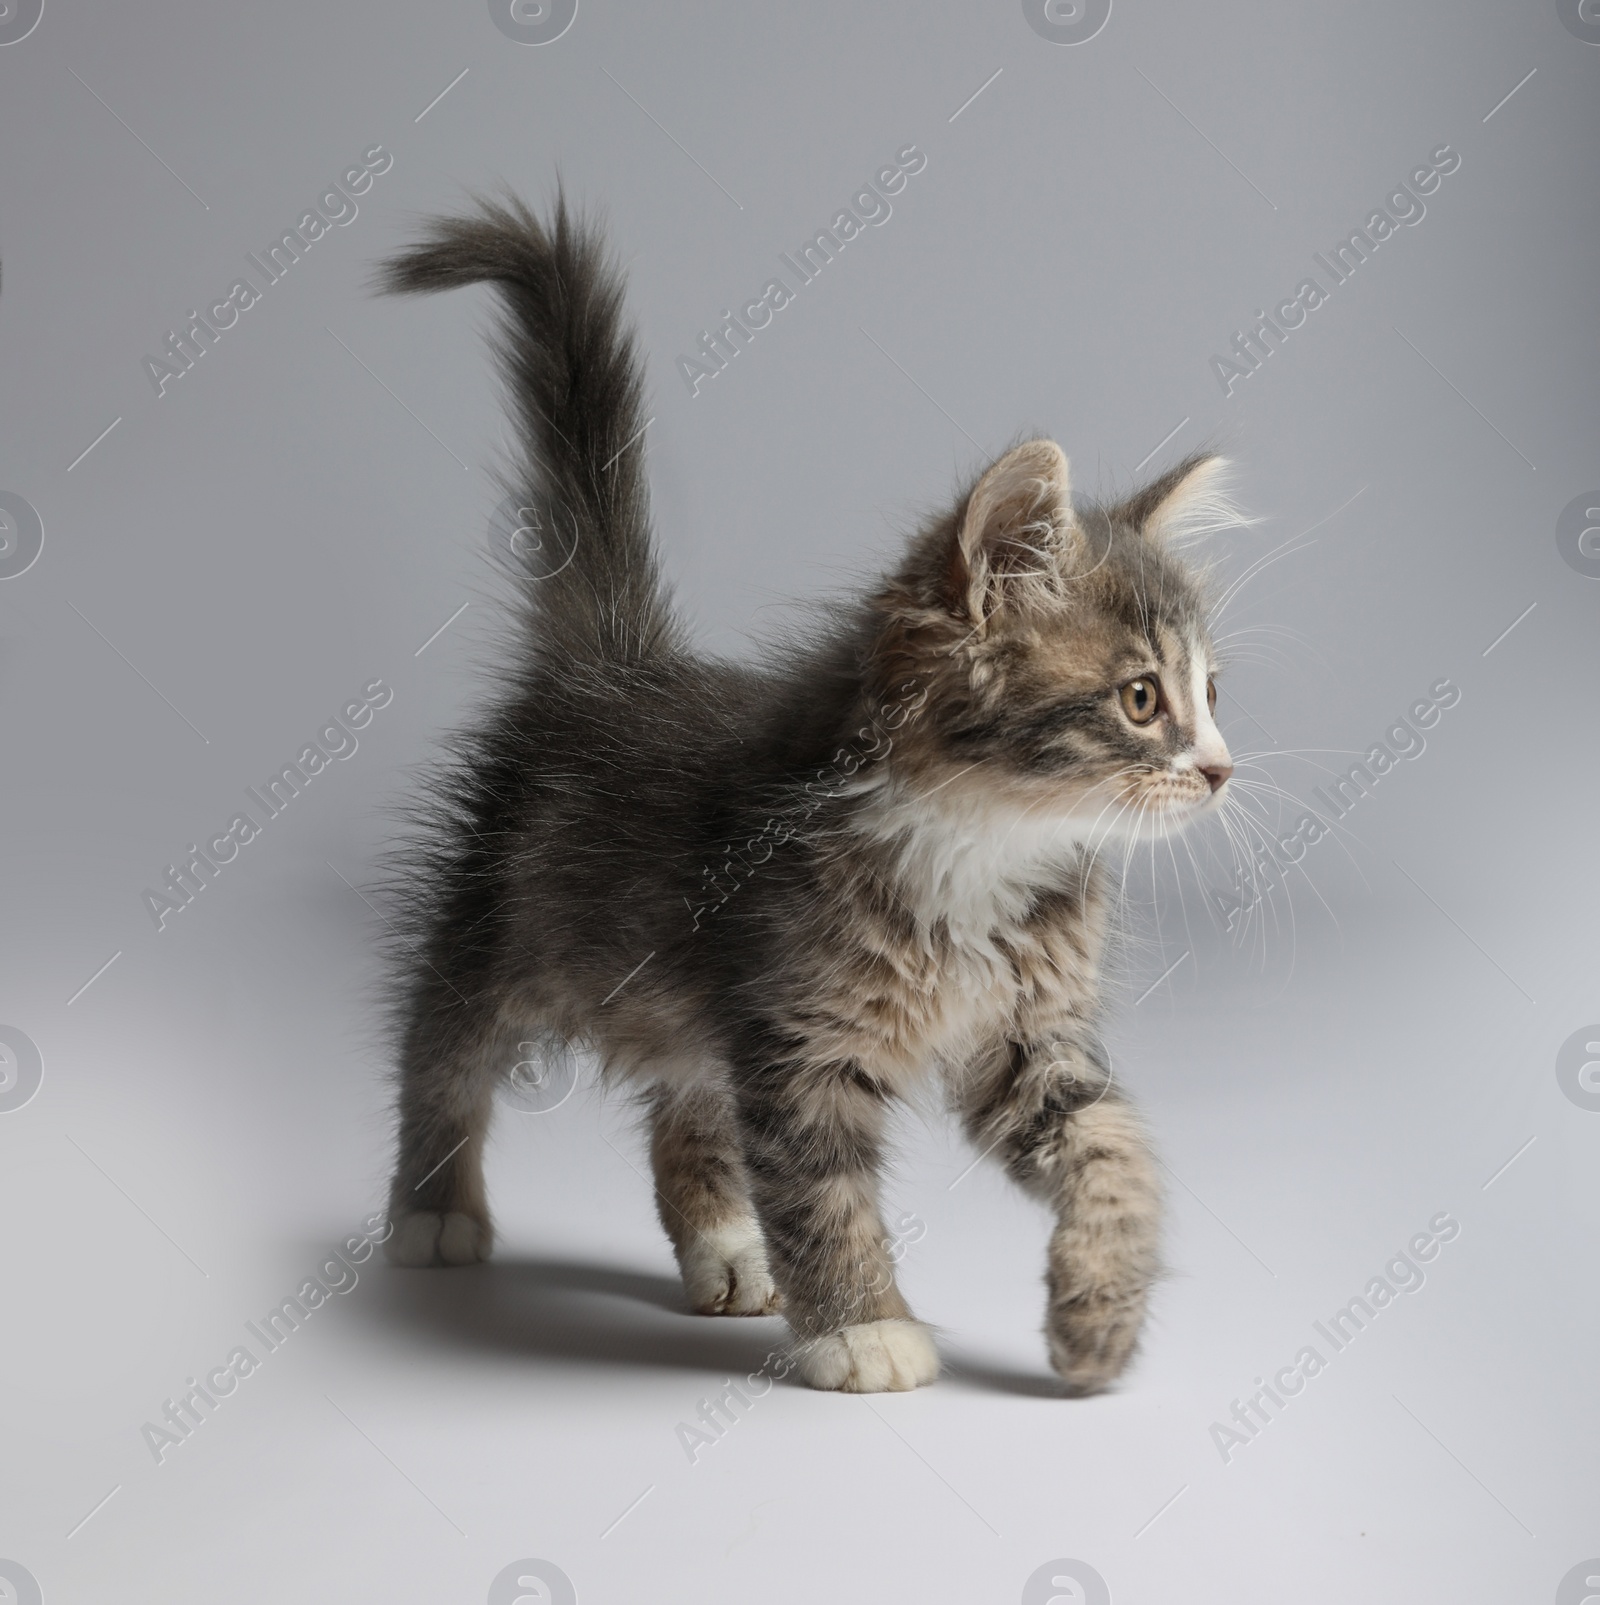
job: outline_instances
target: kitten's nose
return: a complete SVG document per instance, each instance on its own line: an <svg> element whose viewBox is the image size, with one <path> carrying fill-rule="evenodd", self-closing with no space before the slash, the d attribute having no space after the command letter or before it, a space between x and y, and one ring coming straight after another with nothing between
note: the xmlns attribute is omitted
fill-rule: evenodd
<svg viewBox="0 0 1600 1605"><path fill-rule="evenodd" d="M1234 772L1233 764L1225 761L1201 766L1201 772L1206 778L1213 793L1217 792L1227 781Z"/></svg>

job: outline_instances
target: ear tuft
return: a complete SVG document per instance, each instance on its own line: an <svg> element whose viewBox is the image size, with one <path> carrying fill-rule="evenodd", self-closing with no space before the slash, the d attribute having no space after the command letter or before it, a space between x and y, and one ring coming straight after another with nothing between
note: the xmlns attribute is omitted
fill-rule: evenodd
<svg viewBox="0 0 1600 1605"><path fill-rule="evenodd" d="M1179 546L1210 533L1255 522L1240 511L1230 497L1231 464L1221 456L1196 453L1120 506L1115 516L1139 527L1148 538L1164 545Z"/></svg>
<svg viewBox="0 0 1600 1605"><path fill-rule="evenodd" d="M973 618L980 621L1000 605L1006 581L1040 584L1053 591L1064 575L1067 554L1080 535L1071 506L1069 464L1059 444L1039 438L1012 449L987 469L970 495L960 523L950 573L957 598Z"/></svg>

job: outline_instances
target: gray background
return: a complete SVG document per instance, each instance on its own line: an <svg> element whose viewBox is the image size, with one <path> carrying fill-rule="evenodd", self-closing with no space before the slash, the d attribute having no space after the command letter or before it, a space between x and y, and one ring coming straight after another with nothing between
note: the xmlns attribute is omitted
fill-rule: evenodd
<svg viewBox="0 0 1600 1605"><path fill-rule="evenodd" d="M1595 1410L1600 1117L1557 1085L1557 1049L1600 1013L1594 973L1597 581L1561 559L1556 519L1600 480L1596 433L1594 152L1600 50L1539 3L1176 6L1120 0L1096 38L1063 47L1032 29L1019 4L627 7L586 0L560 40L531 48L496 30L485 4L94 7L47 0L39 26L0 53L0 487L38 509L43 553L0 589L7 834L0 1020L39 1046L43 1086L0 1118L0 1552L53 1599L485 1599L504 1567L540 1557L585 1601L1091 1599L1030 1575L1075 1559L1126 1602L1545 1601L1600 1542ZM504 1242L493 1266L425 1277L372 1263L159 1467L139 1431L383 1201L387 1115L368 887L408 775L474 703L496 631L486 532L505 433L485 352L483 295L394 304L365 293L370 268L427 214L500 179L542 202L557 174L608 215L652 370L649 464L666 562L707 647L730 652L890 558L910 521L1024 429L1063 441L1083 490L1122 488L1208 438L1231 450L1258 526L1212 543L1224 578L1288 542L1231 605L1223 729L1256 778L1304 799L1443 676L1462 692L1427 742L1230 933L1221 838L1137 867L1114 1051L1173 1172L1170 1264L1141 1361L1116 1394L1080 1403L1053 1398L1039 1331L1044 1220L936 1118L910 1113L888 1203L926 1226L903 1267L918 1312L943 1327L948 1376L914 1395L851 1400L779 1385L691 1465L674 1428L779 1342L779 1323L696 1323L679 1312L630 1114L583 1087L555 1112L501 1116L489 1166ZM692 399L672 362L909 142L929 159L874 228ZM340 762L158 934L139 896L376 676L396 693ZM1225 398L1207 365L1258 307L1274 305L1441 142L1462 166L1285 347ZM370 145L395 159L337 228L159 400L140 369L189 309L208 305ZM1226 1465L1208 1432L1441 1210L1462 1226L1427 1274Z"/></svg>

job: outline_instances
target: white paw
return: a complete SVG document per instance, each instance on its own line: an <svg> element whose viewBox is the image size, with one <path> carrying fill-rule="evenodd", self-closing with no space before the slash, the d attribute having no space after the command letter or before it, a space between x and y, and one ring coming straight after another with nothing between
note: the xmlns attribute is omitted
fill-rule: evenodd
<svg viewBox="0 0 1600 1605"><path fill-rule="evenodd" d="M777 1311L779 1296L768 1270L764 1244L755 1222L744 1221L703 1232L687 1246L681 1257L681 1270L688 1301L695 1312L707 1315L763 1315Z"/></svg>
<svg viewBox="0 0 1600 1605"><path fill-rule="evenodd" d="M397 1267L419 1268L439 1265L460 1266L474 1264L488 1257L491 1244L491 1233L487 1223L465 1213L412 1212L398 1217L384 1246L388 1260Z"/></svg>
<svg viewBox="0 0 1600 1605"><path fill-rule="evenodd" d="M844 1327L838 1332L800 1347L799 1368L803 1377L813 1388L854 1392L906 1391L934 1380L940 1370L937 1350L927 1329L920 1322L901 1320L886 1320Z"/></svg>

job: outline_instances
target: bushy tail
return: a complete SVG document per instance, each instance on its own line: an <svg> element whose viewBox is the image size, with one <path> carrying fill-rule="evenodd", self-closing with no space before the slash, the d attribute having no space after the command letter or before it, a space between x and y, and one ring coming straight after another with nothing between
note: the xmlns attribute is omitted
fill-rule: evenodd
<svg viewBox="0 0 1600 1605"><path fill-rule="evenodd" d="M389 292L435 291L486 281L497 285L503 302L498 354L525 445L512 500L524 509L507 531L526 524L510 547L523 562L541 646L592 661L639 664L679 650L679 636L661 579L650 534L643 459L645 419L640 364L624 320L622 283L595 229L573 218L559 197L548 227L513 197L502 203L479 199L476 215L433 220L424 240L384 264L380 283Z"/></svg>

